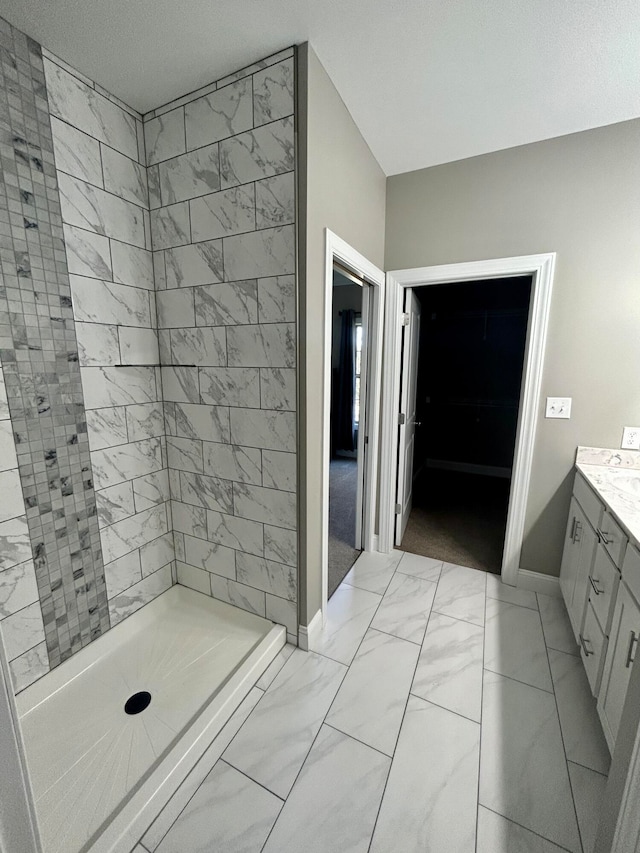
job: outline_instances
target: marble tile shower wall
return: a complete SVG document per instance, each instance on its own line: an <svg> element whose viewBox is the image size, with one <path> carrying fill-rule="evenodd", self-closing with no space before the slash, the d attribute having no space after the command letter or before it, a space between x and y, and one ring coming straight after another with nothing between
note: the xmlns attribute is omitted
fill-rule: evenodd
<svg viewBox="0 0 640 853"><path fill-rule="evenodd" d="M142 117L52 55L43 50L55 156L83 388L110 619L112 626L170 587L175 572L158 343L145 153Z"/></svg>
<svg viewBox="0 0 640 853"><path fill-rule="evenodd" d="M1 458L3 471L2 524L0 544L0 592L3 639L17 690L79 650L110 627L91 469L71 297L63 240L58 187L54 163L52 133L40 45L0 19L0 349L3 397Z"/></svg>
<svg viewBox="0 0 640 853"><path fill-rule="evenodd" d="M160 349L163 375L168 458L178 582L286 625L290 640L297 642L296 475L296 416L294 72L293 50L285 51L144 117Z"/></svg>

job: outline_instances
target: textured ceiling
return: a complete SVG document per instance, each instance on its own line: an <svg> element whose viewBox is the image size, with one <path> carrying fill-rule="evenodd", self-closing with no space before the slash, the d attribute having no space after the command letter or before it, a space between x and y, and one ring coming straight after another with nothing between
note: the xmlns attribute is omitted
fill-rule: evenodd
<svg viewBox="0 0 640 853"><path fill-rule="evenodd" d="M291 44L309 39L386 174L394 174L640 116L640 4L635 0L314 0L179 0L2 0L0 14L142 113Z"/></svg>

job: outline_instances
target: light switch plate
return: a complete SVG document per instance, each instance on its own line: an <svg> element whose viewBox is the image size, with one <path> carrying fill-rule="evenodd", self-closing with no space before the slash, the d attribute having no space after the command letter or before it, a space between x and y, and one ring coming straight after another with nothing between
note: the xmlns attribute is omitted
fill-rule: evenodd
<svg viewBox="0 0 640 853"><path fill-rule="evenodd" d="M546 405L545 418L555 418L570 419L572 398L566 397L546 397Z"/></svg>
<svg viewBox="0 0 640 853"><path fill-rule="evenodd" d="M624 449L640 449L640 427L625 427L623 431L623 436L621 446Z"/></svg>

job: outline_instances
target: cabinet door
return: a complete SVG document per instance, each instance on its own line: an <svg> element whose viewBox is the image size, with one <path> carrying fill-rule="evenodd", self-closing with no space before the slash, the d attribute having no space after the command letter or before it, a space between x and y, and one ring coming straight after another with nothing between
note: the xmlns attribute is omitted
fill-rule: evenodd
<svg viewBox="0 0 640 853"><path fill-rule="evenodd" d="M607 740L612 750L616 738L626 695L633 661L635 656L640 635L640 608L622 582L619 586L611 628L608 649L599 697L598 708Z"/></svg>
<svg viewBox="0 0 640 853"><path fill-rule="evenodd" d="M576 524L575 537L579 547L577 559L575 586L571 606L567 609L577 642L579 642L579 635L582 628L590 588L589 580L598 544L597 535L584 515L579 509Z"/></svg>
<svg viewBox="0 0 640 853"><path fill-rule="evenodd" d="M560 573L560 586L567 609L571 609L575 587L580 547L576 537L576 527L581 510L576 500L573 496L571 501Z"/></svg>

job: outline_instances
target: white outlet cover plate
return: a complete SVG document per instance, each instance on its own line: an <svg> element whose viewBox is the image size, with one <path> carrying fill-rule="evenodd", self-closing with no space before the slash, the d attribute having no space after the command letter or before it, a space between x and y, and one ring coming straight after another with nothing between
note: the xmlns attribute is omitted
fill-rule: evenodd
<svg viewBox="0 0 640 853"><path fill-rule="evenodd" d="M572 398L566 397L547 397L545 415L546 418L551 418L570 419L571 411Z"/></svg>
<svg viewBox="0 0 640 853"><path fill-rule="evenodd" d="M624 449L640 449L640 427L625 427L623 431L623 436L621 446Z"/></svg>

